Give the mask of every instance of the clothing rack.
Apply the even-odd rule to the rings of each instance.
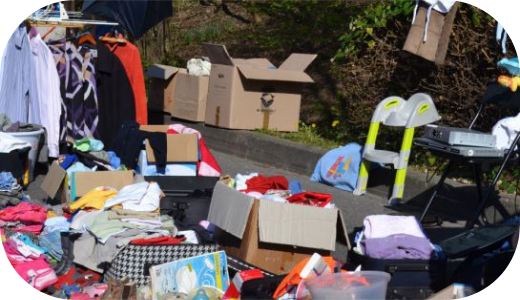
[[[37,11],[26,20],[32,26],[47,26],[58,27],[81,28],[87,26],[96,25],[115,26],[119,26],[119,23],[114,22],[110,22],[99,20],[94,20],[82,19],[83,14],[80,12],[71,11],[67,12],[63,4],[59,1],[59,10],[53,9],[52,5],[48,5],[46,9]]]

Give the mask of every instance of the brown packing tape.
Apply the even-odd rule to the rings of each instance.
[[[215,126],[219,127],[220,123],[220,113],[221,107],[219,106],[216,107],[215,122]]]

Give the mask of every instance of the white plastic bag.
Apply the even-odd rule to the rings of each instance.
[[[208,61],[204,59],[200,58],[193,58],[188,61],[187,66],[188,72],[190,75],[201,76],[208,76],[210,75],[211,67],[211,63]]]

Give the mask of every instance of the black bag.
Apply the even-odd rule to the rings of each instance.
[[[203,245],[190,244],[168,245],[135,245],[129,244],[120,252],[112,262],[106,273],[106,277],[119,280],[127,276],[132,281],[136,282],[139,287],[145,285],[150,281],[149,268],[155,265],[171,262],[177,260],[219,251],[219,246],[215,244]]]

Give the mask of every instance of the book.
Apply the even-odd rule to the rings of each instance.
[[[227,290],[230,284],[227,263],[227,258],[224,251],[216,252],[174,261],[150,267],[151,285],[154,300],[161,300],[169,293],[178,293],[189,294],[192,290],[202,287],[209,287],[217,289],[222,293]]]

